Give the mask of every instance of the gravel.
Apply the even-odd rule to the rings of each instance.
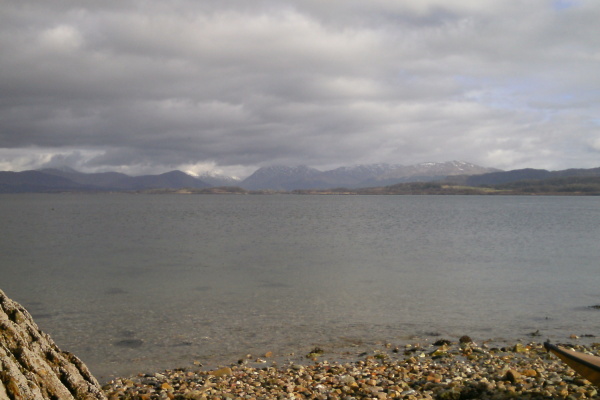
[[[316,348],[302,357],[278,356],[268,352],[257,358],[250,355],[229,365],[211,369],[179,369],[115,379],[104,385],[103,389],[108,399],[190,399],[205,400],[228,399],[332,399],[337,400],[374,399],[379,400],[400,399],[593,399],[598,393],[594,386],[556,358],[545,351],[541,343],[521,343],[499,348],[485,344],[479,345],[464,337],[460,341],[440,340],[433,344],[410,344],[397,347],[390,344],[383,344],[349,354],[341,354]],[[567,346],[596,355],[600,350],[600,344]]]

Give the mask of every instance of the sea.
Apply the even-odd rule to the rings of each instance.
[[[316,346],[329,351],[387,343],[396,346],[469,336],[477,342],[513,343],[517,341],[600,342],[600,285],[600,197],[501,196],[369,196],[347,195],[208,195],[108,193],[102,194],[0,194],[0,289],[27,308],[40,328],[51,336],[60,348],[79,356],[100,381],[141,372],[221,364],[266,354],[305,354]]]

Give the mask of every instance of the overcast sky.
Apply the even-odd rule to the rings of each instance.
[[[600,0],[262,0],[75,1],[0,0],[0,170],[19,170],[65,165],[87,172],[113,170],[133,174],[166,172],[174,168],[197,173],[212,169],[241,176],[267,165],[308,165],[324,170],[345,165],[385,162],[408,165],[421,162],[459,160],[504,169],[531,167],[552,169],[600,167]]]

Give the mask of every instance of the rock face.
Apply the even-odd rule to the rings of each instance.
[[[34,400],[47,399],[51,400],[88,399],[106,399],[97,381],[91,374],[85,365],[76,357],[70,353],[61,351],[47,334],[41,332],[26,309],[10,299],[0,290],[0,399],[21,400]]]

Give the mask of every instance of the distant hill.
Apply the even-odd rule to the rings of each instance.
[[[107,189],[123,189],[129,187],[125,182],[132,177],[125,174],[115,172],[93,173],[82,173],[69,168],[62,168],[58,169],[52,168],[38,170],[40,172],[51,175],[58,176],[65,178],[82,185],[90,186]]]
[[[241,188],[252,190],[263,190],[267,189],[274,190],[291,190],[308,184],[321,174],[319,170],[305,166],[290,167],[286,166],[271,166],[261,168],[240,183]]]
[[[149,175],[132,177],[125,174],[113,172],[87,174],[68,169],[44,169],[19,172],[0,172],[0,193],[47,192],[76,191],[112,191],[143,190],[165,188],[171,189],[186,188],[207,188],[211,185],[180,171],[173,171],[158,175]]]
[[[478,186],[481,187],[490,187],[502,191],[511,191],[516,194],[542,194],[571,195],[575,194],[584,195],[600,195],[600,175],[593,176],[579,175],[570,175],[572,176],[555,177],[538,180],[522,180],[508,183],[486,186]]]
[[[479,175],[466,177],[464,184],[471,186],[496,185],[522,181],[541,180],[557,178],[574,177],[591,177],[600,176],[600,168],[595,168],[591,169],[571,169],[555,171],[551,171],[540,169],[521,169],[508,171],[487,173]]]
[[[180,171],[173,171],[157,175],[131,176],[119,172],[83,173],[66,167],[60,168],[50,168],[19,173],[7,172],[0,183],[2,192],[90,191],[121,191],[167,189],[200,189],[212,187],[229,187],[238,186],[247,190],[266,190],[289,191],[299,189],[325,189],[339,187],[355,188],[388,185],[406,182],[431,181],[443,178],[447,176],[480,174],[497,170],[459,161],[452,161],[443,163],[424,163],[408,166],[389,164],[381,164],[359,165],[322,171],[306,166],[273,166],[261,168],[242,181],[235,178],[211,174],[205,174],[199,177],[195,177]]]
[[[38,171],[30,171],[16,172],[4,171],[0,173],[0,193],[15,193],[38,192],[52,192],[67,191],[90,190],[91,188],[85,185],[80,184],[59,176],[55,176]]]
[[[479,174],[498,170],[460,161],[452,161],[441,163],[424,163],[408,166],[389,164],[379,164],[359,165],[348,167],[343,167],[326,171],[322,171],[305,166],[292,167],[286,166],[273,166],[260,169],[240,183],[241,187],[250,190],[263,190],[267,189],[276,190],[323,189],[339,187],[354,188],[389,185],[404,182],[431,181],[441,179],[450,175]]]
[[[466,186],[446,181],[400,183],[387,186],[350,189],[345,188],[323,189],[313,189],[293,190],[293,194],[326,195],[517,195],[584,196],[600,196],[600,176],[572,176],[537,180],[524,180],[503,184],[479,186]]]
[[[54,169],[44,169],[39,171],[41,172],[62,177],[77,183],[103,190],[138,190],[162,188],[181,188],[185,187],[194,188],[202,188],[209,187],[210,185],[192,176],[180,171],[173,171],[158,175],[131,176],[124,174],[115,172],[95,173],[82,173],[74,170]]]
[[[508,171],[501,171],[459,161],[441,163],[425,163],[409,166],[382,164],[360,165],[349,167],[342,167],[327,171],[322,171],[306,166],[274,166],[261,168],[243,181],[221,176],[209,176],[195,177],[178,170],[156,175],[132,176],[115,172],[93,173],[82,173],[68,168],[15,172],[0,172],[0,193],[83,191],[141,191],[191,189],[195,194],[205,189],[218,187],[222,189],[209,191],[213,193],[222,193],[250,191],[296,191],[329,190],[336,193],[366,188],[376,188],[375,192],[395,192],[408,190],[413,191],[418,187],[422,191],[422,186],[410,186],[388,189],[394,185],[419,182],[423,183],[434,182],[442,185],[489,188],[520,193],[543,193],[554,192],[561,193],[580,192],[589,194],[596,191],[596,178],[600,176],[600,168],[551,171],[540,169],[523,169]],[[424,186],[429,192],[432,187]]]

